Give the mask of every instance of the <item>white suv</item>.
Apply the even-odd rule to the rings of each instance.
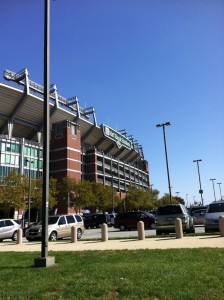
[[[204,221],[205,228],[205,232],[218,231],[219,231],[219,218],[220,216],[224,216],[224,201],[216,201],[209,204],[205,216],[205,223]]]
[[[61,215],[49,216],[48,221],[48,237],[50,241],[55,241],[59,239],[67,237],[71,237],[71,227],[74,226],[77,228],[77,238],[80,239],[84,231],[84,224],[83,220],[81,216],[76,214],[77,215]],[[42,235],[42,221],[40,221],[40,222],[35,225],[34,225],[27,229],[25,235],[27,240],[29,241],[41,239]]]
[[[16,241],[17,239],[17,232],[20,227],[21,227],[18,223],[11,219],[1,219],[0,222],[0,242],[1,242],[5,239],[13,239],[11,240]]]

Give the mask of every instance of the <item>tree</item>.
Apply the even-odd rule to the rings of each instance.
[[[116,206],[119,199],[114,189],[110,186],[104,185],[101,183],[94,183],[93,181],[92,186],[92,190],[96,200],[94,209],[105,212],[106,211],[112,211],[115,206]]]
[[[43,195],[43,179],[44,178],[40,177],[36,179],[32,179],[31,184],[31,208],[35,208],[39,209],[42,207]],[[57,196],[59,192],[58,193],[57,186],[57,180],[51,177],[49,180],[49,205],[48,203],[49,207],[50,210],[54,208],[57,204]]]
[[[134,210],[146,208],[149,204],[150,200],[150,196],[149,191],[145,192],[144,190],[138,188],[134,185],[130,185],[127,192],[125,200],[126,208],[126,210]]]
[[[64,177],[66,178],[63,178],[60,184],[60,194],[65,196],[63,197],[69,197],[69,206],[74,208],[77,212],[81,210],[81,209],[85,207],[94,206],[96,202],[96,200],[92,191],[92,187],[90,182],[85,180],[79,181],[73,178],[68,177]]]
[[[10,208],[14,208],[16,207],[26,209],[27,205],[26,197],[28,189],[28,180],[26,176],[24,175],[18,174],[16,170],[14,168],[9,174],[3,177],[2,181],[2,185],[0,188],[0,202],[2,209],[9,212]]]

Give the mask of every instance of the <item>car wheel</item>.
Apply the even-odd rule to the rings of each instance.
[[[156,230],[156,235],[161,235],[163,233],[159,230]]]
[[[12,241],[17,241],[17,231],[15,231],[12,236]]]
[[[77,239],[81,239],[82,235],[82,231],[79,227],[77,230]]]
[[[122,223],[119,227],[120,231],[125,231],[126,230],[126,226],[123,224]]]
[[[32,239],[28,237],[26,237],[27,241],[30,241],[28,242],[32,241]]]
[[[149,223],[149,228],[151,229],[155,229],[156,227],[155,228],[155,223],[151,223],[150,225]]]
[[[53,232],[50,234],[49,241],[56,241],[57,239],[57,233],[55,232]]]
[[[0,238],[0,242],[3,242],[2,238],[1,240]]]

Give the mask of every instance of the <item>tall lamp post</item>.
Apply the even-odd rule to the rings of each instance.
[[[50,71],[50,0],[45,0],[44,3],[44,100],[43,121],[44,125],[43,136],[43,189],[42,214],[42,229],[41,252],[41,257],[35,259],[34,262],[36,267],[47,267],[55,264],[55,258],[48,256],[48,219],[49,197],[49,161],[50,139],[50,132],[49,134],[50,126],[50,118],[49,95]]]
[[[161,124],[157,124],[156,127],[158,128],[162,127],[163,129],[164,142],[165,150],[166,162],[167,172],[168,182],[169,192],[170,202],[172,205],[172,195],[171,190],[170,179],[169,170],[168,159],[167,150],[166,141],[165,126],[169,126],[172,124],[169,122],[168,122]]]
[[[199,187],[200,187],[199,191],[201,198],[201,203],[203,206],[203,195],[202,197],[203,191],[201,185],[200,173],[199,166],[199,162],[203,161],[200,159],[196,160],[194,160],[192,161],[197,163],[198,174],[199,180]]]
[[[219,186],[220,194],[220,200],[222,200],[222,196],[221,187],[221,182],[216,184],[220,185]]]
[[[154,203],[153,198],[152,187],[155,185],[153,184],[150,185],[151,197],[152,203],[153,209],[154,207]]]
[[[31,204],[31,165],[33,162],[32,160],[26,159],[26,162],[30,163],[29,164],[29,184],[28,188],[29,192],[28,199],[28,228],[30,225],[30,212],[31,208],[30,210]]]
[[[209,179],[212,181],[213,186],[214,198],[216,202],[216,196],[215,192],[214,181],[217,179]]]

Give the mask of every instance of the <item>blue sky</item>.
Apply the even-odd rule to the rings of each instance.
[[[224,196],[224,100],[224,39],[223,35],[224,21],[224,1],[220,0],[57,0],[51,2],[51,10],[50,81],[57,84],[59,94],[67,98],[78,95],[81,107],[95,106],[98,124],[107,124],[116,129],[126,129],[143,147],[145,159],[149,161],[151,183],[160,191],[160,197],[168,191],[168,185],[162,128],[156,128],[156,124],[169,121],[172,125],[166,128],[166,134],[172,193],[185,199],[188,193],[188,202],[200,201],[197,165],[192,160],[201,159],[200,170],[204,201],[207,204],[214,200],[213,188],[210,178],[216,178],[215,185],[216,198],[220,198],[218,182],[222,182],[221,188]],[[1,28],[0,67],[2,73],[5,68],[17,72],[26,67],[29,71],[31,80],[43,85],[43,45],[44,1],[24,0],[0,0],[0,24]]]

